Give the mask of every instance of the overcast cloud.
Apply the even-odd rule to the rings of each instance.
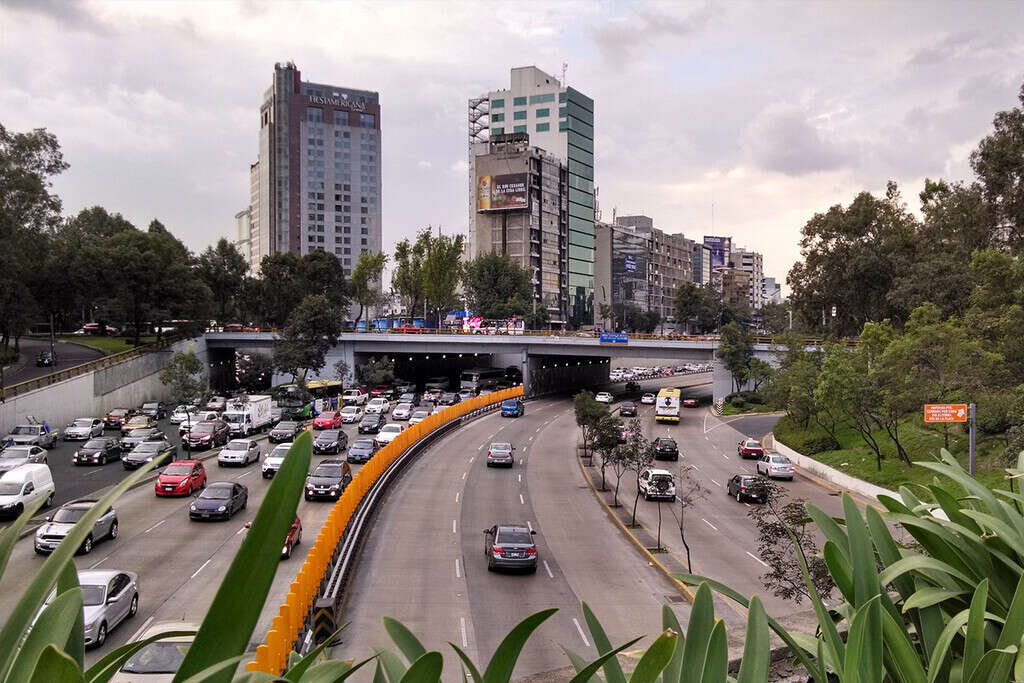
[[[568,82],[596,100],[596,170],[602,214],[647,213],[659,227],[695,238],[721,233],[765,254],[766,274],[782,278],[799,255],[799,230],[810,216],[863,190],[881,192],[890,178],[900,183],[912,209],[924,177],[968,178],[968,156],[998,110],[1013,107],[1024,76],[1024,3],[527,3],[532,13],[495,11],[494,6],[476,3],[299,2],[70,2],[9,0],[0,6],[0,122],[12,130],[46,127],[59,137],[71,168],[55,182],[68,214],[97,203],[143,226],[156,216],[196,251],[233,231],[233,215],[248,202],[248,166],[256,159],[258,109],[276,61],[294,60],[307,80],[380,91],[382,104],[383,210],[385,247],[427,224],[464,232],[467,218],[466,99],[508,84],[509,67],[534,64],[558,76],[566,62]]]

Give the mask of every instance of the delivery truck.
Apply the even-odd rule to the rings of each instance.
[[[247,436],[263,430],[269,427],[272,421],[272,401],[270,395],[251,395],[245,400],[233,400],[228,402],[226,409],[221,417],[228,424],[232,436]]]

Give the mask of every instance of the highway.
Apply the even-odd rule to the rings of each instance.
[[[49,338],[39,338],[23,337],[20,342],[20,359],[4,370],[4,384],[8,386],[26,381],[99,358],[105,354],[101,351],[79,344],[64,342],[56,342],[54,347],[58,363],[55,367],[36,367],[36,360],[39,353],[44,350],[50,351]]]

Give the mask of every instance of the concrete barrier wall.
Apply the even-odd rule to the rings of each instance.
[[[207,355],[204,341],[200,339],[177,342],[168,350],[144,355],[11,398],[0,405],[0,436],[15,425],[24,422],[27,416],[32,415],[56,428],[61,428],[78,417],[101,417],[109,410],[118,407],[137,407],[147,400],[164,400],[167,396],[166,388],[159,382],[159,371],[173,352],[186,350],[190,347],[206,365]]]
[[[887,495],[901,500],[900,495],[896,492],[870,483],[842,472],[800,453],[771,437],[770,447],[778,453],[786,456],[801,469],[833,484],[838,488],[854,492],[874,500],[880,495]]]

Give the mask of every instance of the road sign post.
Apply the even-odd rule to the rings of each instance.
[[[972,477],[975,475],[976,455],[976,404],[972,402],[969,406],[969,471]]]
[[[924,423],[969,423],[969,472],[974,477],[976,466],[976,403],[968,404],[925,404],[924,409]]]

